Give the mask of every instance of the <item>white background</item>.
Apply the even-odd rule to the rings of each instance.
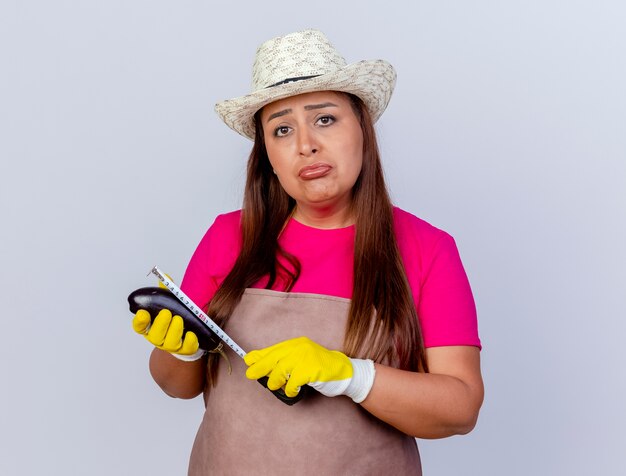
[[[395,203],[451,233],[457,240],[478,304],[486,398],[477,428],[467,436],[420,443],[425,475],[624,475],[626,380],[624,370],[626,270],[626,6],[620,1],[413,1],[218,2],[183,0],[33,1],[5,0],[0,5],[0,281],[2,312],[0,343],[0,474],[8,475],[63,474],[184,474],[191,445],[203,411],[201,400],[177,401],[162,394],[146,370],[150,346],[132,332],[125,296],[135,288],[156,283],[144,275],[155,263],[180,281],[191,253],[216,214],[239,208],[249,142],[229,130],[212,111],[214,102],[248,93],[254,49],[266,39],[310,26],[323,30],[349,61],[383,58],[395,65],[399,76],[395,95],[377,127],[389,185]]]

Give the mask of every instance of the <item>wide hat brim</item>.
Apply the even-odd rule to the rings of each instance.
[[[391,64],[383,60],[364,60],[343,67],[335,71],[308,79],[303,79],[258,90],[244,96],[219,102],[215,106],[215,111],[229,127],[249,139],[254,140],[255,136],[254,114],[268,104],[281,99],[305,93],[320,91],[336,91],[350,93],[355,95],[362,99],[374,123],[381,116],[388,104],[395,86],[396,78],[396,72]]]

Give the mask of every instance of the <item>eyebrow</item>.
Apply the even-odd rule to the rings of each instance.
[[[325,102],[327,103],[316,104],[303,106],[305,110],[311,110],[323,108],[328,107],[339,107],[335,104],[330,102]]]
[[[306,110],[312,110],[324,108],[329,107],[339,107],[335,104],[330,102],[315,104],[309,105],[305,105],[304,108]],[[276,118],[283,116],[292,112],[291,108],[273,113],[267,118],[266,123]]]
[[[267,122],[271,121],[271,120],[285,115],[292,112],[292,109],[284,109],[286,110],[279,111],[274,113],[270,115],[266,121]]]

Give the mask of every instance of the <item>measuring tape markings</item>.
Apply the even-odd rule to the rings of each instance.
[[[224,331],[207,315],[195,305],[193,301],[156,266],[154,266],[151,271],[179,300],[186,307],[197,317],[229,347],[242,358],[247,354],[225,331]]]
[[[247,353],[207,315],[193,303],[193,301],[161,271],[156,265],[151,271],[175,296],[179,301],[197,317],[213,332],[236,353],[243,359]],[[288,405],[292,405],[298,402],[307,392],[303,391],[309,387],[304,386],[296,397],[289,397],[284,393],[284,389],[270,390],[279,400]],[[267,386],[268,376],[258,379],[259,383],[269,390]]]

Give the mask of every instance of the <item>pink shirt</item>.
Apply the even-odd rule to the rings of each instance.
[[[420,321],[425,347],[460,345],[481,346],[477,326],[476,309],[470,286],[455,243],[451,236],[420,219],[398,208],[394,208],[394,225],[400,251]],[[291,218],[278,241],[286,251],[297,257],[301,265],[300,276],[291,292],[312,293],[352,298],[353,262],[355,227],[326,230],[309,227]],[[234,264],[241,246],[240,227],[240,210],[218,216],[199,244],[187,268],[181,287],[186,294],[200,307],[208,303]],[[263,279],[253,287],[264,288],[268,279]],[[272,289],[283,291],[281,283],[277,281]]]

